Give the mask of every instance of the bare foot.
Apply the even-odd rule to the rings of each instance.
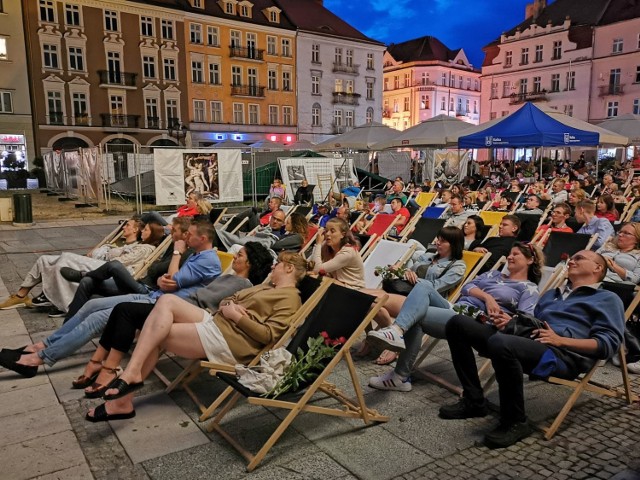
[[[20,358],[16,363],[20,365],[31,366],[39,366],[44,364],[44,361],[35,353],[30,353],[26,354],[22,354]]]
[[[46,348],[46,347],[43,342],[37,342],[37,343],[30,345],[29,345],[24,348],[24,352],[27,353],[34,353],[42,350]]]
[[[387,365],[391,363],[397,359],[398,357],[398,353],[387,350],[384,350],[375,361],[376,364],[381,365]]]
[[[130,385],[142,382],[142,378],[141,375],[133,376],[135,375],[130,372],[125,371],[119,378],[125,382]],[[105,395],[114,395],[119,393],[119,389],[111,388],[105,391]],[[129,396],[129,395],[126,396],[121,398],[125,398]]]
[[[105,407],[107,414],[111,415],[114,414],[124,414],[129,413],[134,410],[132,399],[133,397],[131,394],[116,400],[110,400],[105,402]],[[88,415],[93,418],[95,412],[95,408],[89,410]]]

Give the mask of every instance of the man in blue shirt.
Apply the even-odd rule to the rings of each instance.
[[[182,298],[186,298],[198,289],[207,285],[221,274],[221,263],[212,245],[215,234],[213,226],[207,222],[194,222],[190,225],[187,240],[179,240],[174,243],[174,249],[167,273],[157,279],[158,290],[147,295],[133,294],[95,299],[88,302],[59,329],[43,341],[17,350],[3,349],[0,353],[0,365],[29,378],[35,376],[39,365],[46,364],[51,366],[59,360],[72,354],[89,341],[102,332],[114,307],[121,302],[154,303],[163,293],[172,293]],[[180,258],[188,247],[196,251],[180,266]]]
[[[598,236],[592,247],[594,251],[601,247],[611,236],[616,235],[610,221],[604,218],[599,218],[595,216],[596,204],[591,200],[583,200],[576,205],[575,213],[575,217],[578,222],[583,223],[582,227],[575,233],[587,234],[591,235],[597,232]]]

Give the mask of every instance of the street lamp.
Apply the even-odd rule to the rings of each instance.
[[[183,124],[181,120],[175,120],[174,122],[170,123],[167,130],[169,136],[174,137],[174,135],[177,140],[179,146],[181,138],[186,138],[186,134],[189,129]]]

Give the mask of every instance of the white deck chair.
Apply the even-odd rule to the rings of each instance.
[[[381,277],[375,276],[375,267],[382,266],[392,265],[396,263],[400,263],[404,264],[411,256],[415,250],[416,246],[414,243],[409,244],[405,243],[399,243],[389,240],[381,239],[372,250],[364,262],[365,276],[365,287],[371,289],[379,288],[382,281]]]

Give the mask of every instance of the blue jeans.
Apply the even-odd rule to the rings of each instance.
[[[38,352],[38,356],[48,365],[52,366],[58,361],[72,354],[93,338],[99,335],[104,330],[112,310],[116,305],[122,302],[154,303],[156,299],[152,299],[147,295],[132,294],[94,299],[88,302],[59,329],[43,341],[46,348]]]
[[[404,330],[405,349],[400,353],[394,372],[403,377],[409,377],[422,343],[422,337],[424,333],[437,338],[445,338],[445,327],[449,319],[456,315],[449,303],[433,287],[430,281],[418,281],[407,297],[395,321],[396,325]]]

